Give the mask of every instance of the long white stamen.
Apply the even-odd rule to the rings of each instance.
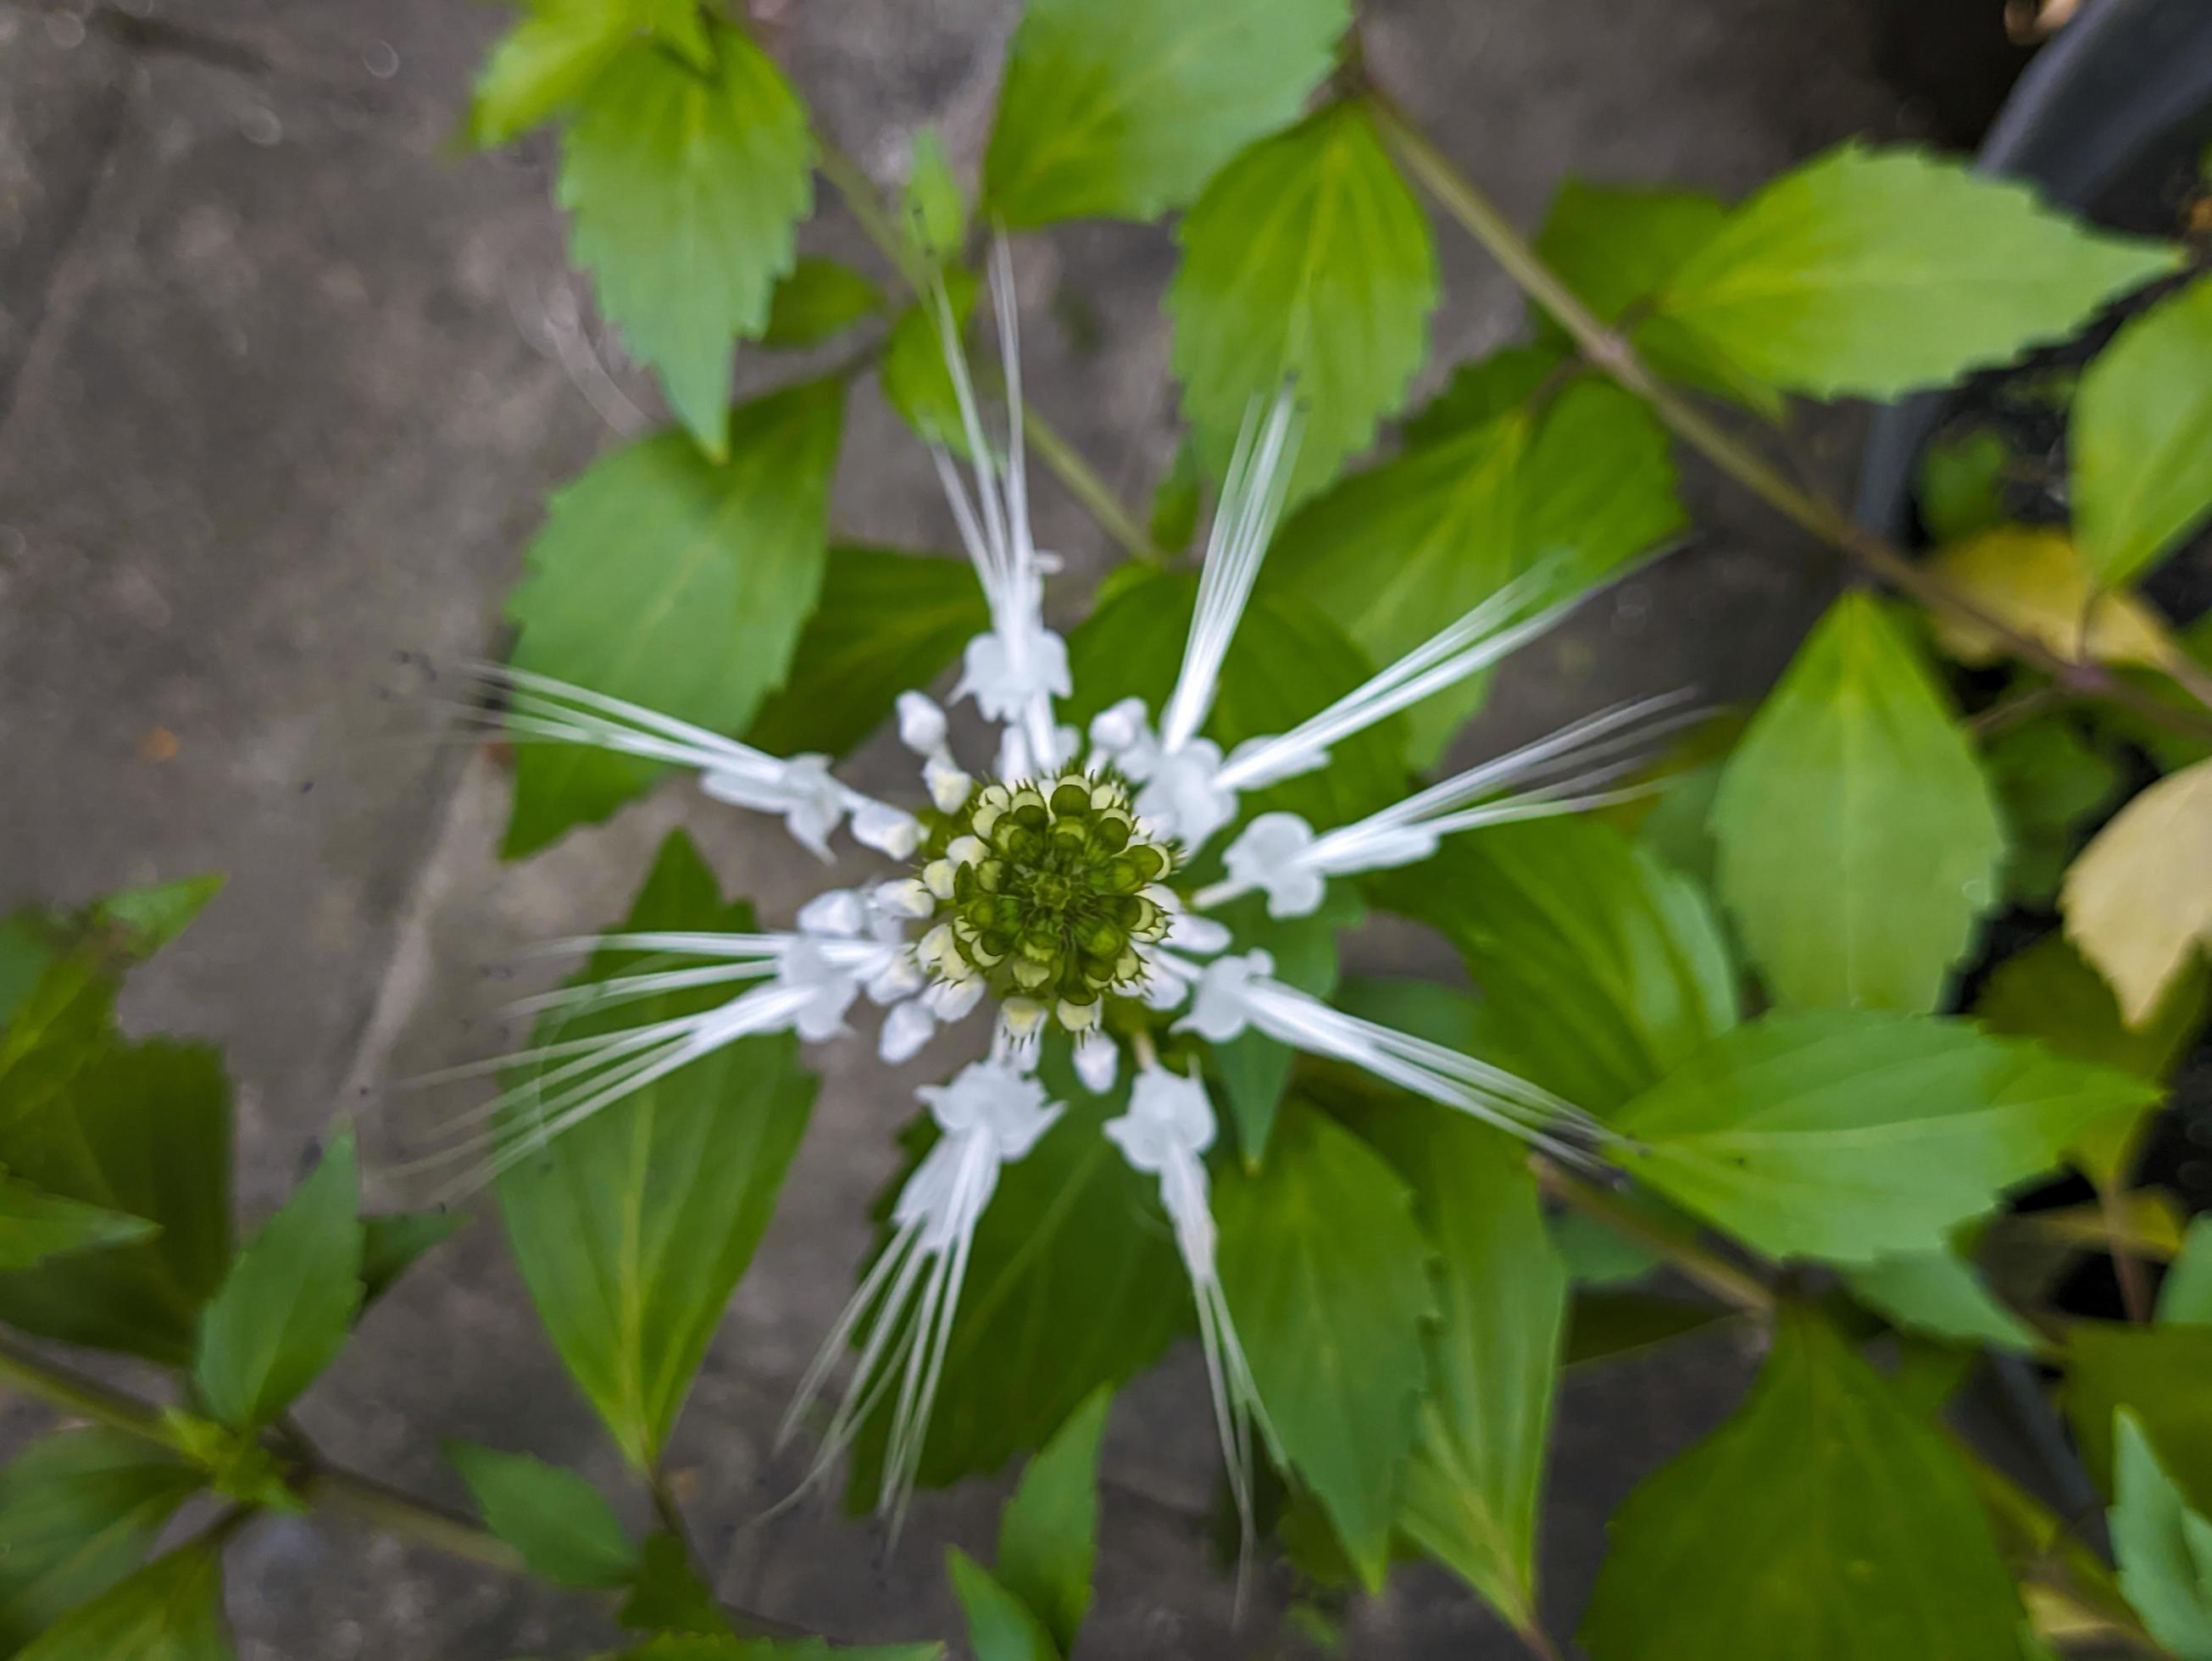
[[[674,991],[769,977],[775,973],[777,964],[771,958],[618,977],[566,987],[514,1001],[506,1007],[506,1013],[520,1016],[558,1008],[572,1011],[612,1005]]]
[[[1296,411],[1288,388],[1279,393],[1261,421],[1257,404],[1248,414],[1224,481],[1220,510],[1215,517],[1201,573],[1200,589],[1178,678],[1160,717],[1160,744],[1164,752],[1176,752],[1195,735],[1209,712],[1217,691],[1220,668],[1253,587],[1291,481],[1287,457],[1296,450]]]
[[[1526,1080],[1454,1050],[1343,1013],[1272,977],[1272,962],[1264,952],[1217,960],[1200,972],[1193,1012],[1176,1023],[1176,1030],[1194,1030],[1212,1042],[1224,1042],[1251,1026],[1299,1050],[1349,1062],[1414,1093],[1503,1129],[1565,1159],[1588,1165],[1590,1147],[1607,1142],[1613,1134],[1588,1113]]]
[[[1325,762],[1330,746],[1493,665],[1554,625],[1588,597],[1578,593],[1528,615],[1522,615],[1541,587],[1527,577],[1510,585],[1402,659],[1286,734],[1241,745],[1221,770],[1217,782],[1224,788],[1243,792],[1310,770]]]
[[[867,1336],[820,1451],[799,1487],[802,1492],[820,1478],[885,1393],[893,1370],[900,1373],[886,1449],[879,1507],[896,1530],[911,1495],[964,1283],[974,1234],[1006,1164],[1023,1159],[1063,1110],[1030,1076],[1003,1060],[970,1063],[951,1083],[919,1091],[943,1134],[903,1184],[891,1213],[896,1237],[855,1293],[805,1376],[785,1427],[794,1425],[823,1386],[836,1356],[866,1323]]]
[[[514,666],[477,664],[468,672],[510,693],[509,707],[498,717],[500,728],[511,736],[592,747],[697,771],[707,793],[736,805],[781,815],[797,839],[826,857],[828,833],[848,813],[872,845],[902,854],[920,828],[911,815],[845,785],[829,775],[825,758],[817,755],[781,758],[696,725],[621,699]]]
[[[1308,916],[1320,905],[1328,878],[1413,863],[1433,855],[1443,837],[1478,827],[1576,812],[1645,794],[1656,785],[1610,790],[1601,788],[1641,765],[1650,745],[1700,713],[1681,708],[1686,694],[1677,693],[1614,706],[1431,786],[1364,818],[1316,836],[1304,820],[1289,813],[1265,813],[1249,824],[1225,855],[1228,877],[1192,897],[1194,908],[1215,907],[1256,887],[1267,891],[1271,916]]]
[[[1265,1427],[1265,1414],[1239,1344],[1217,1273],[1217,1233],[1208,1200],[1208,1183],[1202,1156],[1217,1135],[1217,1120],[1200,1080],[1160,1067],[1149,1044],[1144,1046],[1127,1110],[1103,1129],[1134,1171],[1157,1175],[1163,1207],[1168,1214],[1196,1306],[1217,1429],[1247,1548],[1251,1537],[1251,1422],[1256,1415]]]

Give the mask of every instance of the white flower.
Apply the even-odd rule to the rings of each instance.
[[[517,740],[586,744],[694,771],[714,798],[778,816],[800,843],[827,858],[840,827],[908,868],[816,895],[785,933],[624,933],[561,945],[639,954],[625,973],[524,1002],[561,1016],[706,988],[727,995],[708,1010],[538,1046],[478,1070],[519,1065],[531,1075],[473,1115],[490,1133],[456,1151],[486,1174],[698,1056],[758,1033],[827,1042],[879,1007],[878,1056],[901,1064],[980,1007],[993,1010],[991,1057],[920,1093],[942,1133],[894,1202],[891,1238],[807,1372],[787,1426],[817,1396],[850,1344],[858,1354],[811,1475],[824,1470],[878,1402],[892,1402],[881,1506],[896,1520],[911,1489],[977,1224],[1006,1164],[1024,1159],[1060,1114],[1036,1074],[1042,1032],[1065,1033],[1083,1087],[1102,1095],[1128,1077],[1128,1105],[1106,1131],[1134,1168],[1156,1177],[1195,1299],[1225,1459],[1248,1521],[1252,1424],[1267,1422],[1217,1276],[1205,1159],[1217,1132],[1194,1043],[1181,1072],[1160,1065],[1157,1045],[1169,1029],[1219,1044],[1250,1030],[1506,1129],[1564,1158],[1587,1159],[1606,1133],[1576,1107],[1498,1068],[1341,1012],[1275,979],[1266,952],[1243,951],[1209,909],[1256,889],[1276,916],[1310,915],[1334,879],[1424,857],[1443,837],[1504,818],[1571,811],[1603,800],[1637,749],[1681,713],[1666,699],[1607,711],[1347,825],[1320,828],[1286,812],[1258,815],[1225,849],[1223,880],[1195,891],[1184,873],[1209,840],[1237,822],[1245,794],[1328,764],[1331,747],[1494,663],[1565,613],[1548,573],[1529,573],[1289,732],[1222,749],[1202,733],[1282,502],[1298,423],[1287,392],[1254,408],[1226,477],[1180,667],[1156,725],[1143,702],[1124,698],[1090,722],[1085,770],[1074,764],[1084,735],[1059,718],[1073,688],[1066,642],[1044,624],[1042,557],[1029,529],[1011,263],[1002,243],[989,266],[1010,408],[999,443],[987,434],[944,294],[933,295],[966,441],[967,474],[941,446],[933,451],[954,520],[988,599],[989,626],[967,645],[957,691],[999,727],[994,774],[979,778],[954,752],[945,710],[919,689],[896,700],[898,738],[921,764],[916,808],[881,801],[841,782],[821,755],[782,757],[615,698],[514,668],[495,672],[509,699],[500,725]]]
[[[1169,1215],[1199,1314],[1202,1345],[1219,1436],[1244,1536],[1251,1535],[1251,1425],[1255,1415],[1265,1427],[1265,1413],[1219,1282],[1216,1262],[1217,1232],[1208,1204],[1208,1183],[1202,1157],[1216,1138],[1216,1117],[1200,1080],[1166,1069],[1148,1057],[1133,1084],[1128,1110],[1103,1128],[1133,1169],[1158,1176],[1163,1206]]]

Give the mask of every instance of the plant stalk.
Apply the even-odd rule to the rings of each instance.
[[[1536,1155],[1530,1160],[1540,1186],[1548,1195],[1587,1214],[1623,1237],[1653,1252],[1725,1303],[1760,1317],[1771,1316],[1778,1304],[1774,1292],[1756,1277],[1716,1252],[1692,1234],[1648,1217],[1609,1190],[1574,1176],[1550,1160]]]
[[[1169,556],[1153,545],[1146,531],[1091,464],[1032,405],[1024,405],[1022,425],[1030,447],[1108,534],[1132,557],[1153,563],[1166,564]],[[858,162],[828,135],[816,131],[817,167],[912,294],[920,296],[927,288],[931,277],[882,205],[872,180]]]
[[[503,1573],[529,1573],[520,1555],[501,1538],[454,1512],[363,1475],[315,1461],[297,1462],[289,1482],[294,1491],[311,1506],[346,1515],[392,1535]],[[88,1421],[134,1436],[180,1455],[188,1451],[160,1407],[43,1360],[0,1338],[0,1390],[11,1390],[48,1404],[65,1417]],[[740,1634],[781,1637],[804,1636],[797,1629],[751,1611],[721,1606]],[[254,1515],[252,1507],[240,1507],[216,1525],[226,1532]]]
[[[1601,322],[1477,186],[1370,79],[1365,89],[1382,135],[1407,169],[1527,294],[1570,334],[1585,360],[1644,402],[1676,437],[1783,516],[1931,610],[1946,613],[2001,641],[2008,652],[2054,678],[2066,691],[2109,701],[2160,726],[2197,738],[2212,738],[2212,715],[2173,708],[2096,663],[2069,659],[1995,617],[1933,575],[1884,538],[1853,522],[1842,510],[1800,487],[1753,448],[1727,432],[1650,371],[1626,336]]]

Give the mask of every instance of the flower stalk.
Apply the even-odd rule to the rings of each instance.
[[[1729,433],[1650,371],[1629,338],[1595,316],[1483,191],[1409,118],[1388,92],[1367,78],[1363,87],[1387,143],[1448,214],[1492,256],[1513,281],[1567,332],[1587,362],[1645,403],[1676,438],[1802,529],[1929,609],[1969,624],[2002,642],[2006,650],[2071,692],[2113,703],[2160,727],[2198,739],[2212,738],[2212,715],[2174,708],[2096,662],[2069,658],[1999,619],[1933,575],[1884,537],[1856,523],[1838,507],[1800,487],[1755,449]]]

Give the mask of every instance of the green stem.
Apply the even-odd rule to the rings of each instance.
[[[317,1461],[295,1463],[289,1484],[301,1499],[315,1508],[346,1515],[390,1534],[494,1569],[520,1574],[530,1573],[519,1552],[465,1517],[370,1477]],[[179,1454],[188,1454],[188,1448],[160,1407],[49,1362],[0,1339],[0,1387],[42,1401],[68,1418],[81,1420],[135,1436]],[[751,1612],[723,1605],[724,1611],[741,1634],[777,1637],[805,1636],[798,1629]],[[227,1533],[253,1515],[252,1507],[239,1507],[216,1525]]]
[[[2212,737],[2212,715],[2175,709],[2097,664],[2069,659],[1988,612],[1880,536],[1857,525],[1838,508],[1799,487],[1758,452],[1724,430],[1652,373],[1626,335],[1599,320],[1480,188],[1447,157],[1383,90],[1369,82],[1367,93],[1382,132],[1405,167],[1527,294],[1567,332],[1588,362],[1649,405],[1670,432],[1725,474],[1797,526],[1934,611],[1944,612],[2001,641],[2009,653],[2050,675],[2067,690],[2123,705],[2148,721],[2196,738]]]
[[[1030,405],[1024,403],[1023,428],[1030,448],[1104,530],[1132,557],[1156,564],[1167,564],[1170,557],[1156,546],[1103,480],[1078,451]]]
[[[9,1389],[46,1402],[64,1415],[131,1434],[178,1452],[185,1451],[183,1442],[156,1407],[87,1378],[47,1364],[4,1342],[0,1342],[0,1389]]]
[[[454,1556],[507,1573],[526,1574],[528,1571],[520,1554],[504,1542],[463,1517],[368,1477],[324,1466],[310,1470],[295,1484],[301,1497],[313,1505],[344,1514],[383,1531],[404,1537]]]
[[[1547,1193],[1659,1256],[1726,1303],[1757,1315],[1770,1316],[1778,1304],[1774,1293],[1759,1279],[1711,1250],[1692,1233],[1648,1216],[1613,1192],[1571,1175],[1540,1157],[1533,1161],[1540,1185]]]
[[[1169,557],[1152,544],[1147,533],[1090,463],[1033,405],[1024,404],[1022,427],[1030,449],[1116,543],[1133,557],[1154,563],[1166,564]],[[817,131],[817,166],[872,240],[898,272],[908,289],[918,296],[927,287],[931,277],[882,204],[873,184],[860,164],[830,137]]]

